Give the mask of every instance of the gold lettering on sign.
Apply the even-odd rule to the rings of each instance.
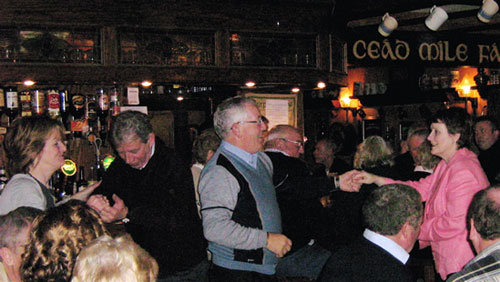
[[[353,45],[353,53],[354,57],[358,59],[362,59],[366,57],[366,53],[363,51],[366,51],[366,45],[365,41],[361,40],[357,40]],[[360,45],[359,49],[360,48],[364,49],[359,51],[363,52],[363,54],[358,53],[358,45]]]
[[[409,57],[410,53],[410,47],[408,43],[408,42],[400,40],[396,40],[396,54],[399,60],[405,60]]]
[[[361,40],[356,41],[353,45],[353,56],[357,59],[364,59],[367,55],[370,59],[375,60],[380,58],[394,60],[405,60],[409,57],[410,53],[410,47],[408,43],[404,41],[400,40],[395,40],[395,47],[386,39],[381,43],[377,41],[371,41],[367,44],[365,41]]]
[[[479,49],[479,62],[480,64],[484,62],[500,62],[500,56],[498,48],[495,42],[491,46],[489,45],[485,45],[479,44],[477,45]]]
[[[377,41],[372,41],[368,43],[368,56],[372,59],[378,59],[380,55],[379,51],[380,47],[380,43]]]
[[[462,62],[465,62],[468,58],[467,52],[468,48],[466,44],[462,43],[458,45],[456,49],[456,55],[458,60]]]
[[[440,61],[453,62],[457,60],[461,61],[465,61],[467,58],[467,46],[464,44],[458,44],[454,51],[450,52],[450,47],[448,41],[439,41],[436,43],[421,43],[418,49],[419,58],[424,61]]]

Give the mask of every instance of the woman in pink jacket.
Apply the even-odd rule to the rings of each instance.
[[[374,183],[381,185],[397,182],[409,185],[418,190],[426,203],[424,218],[419,237],[421,248],[431,245],[437,271],[443,280],[449,275],[462,269],[465,264],[475,256],[467,240],[468,236],[466,225],[466,213],[473,196],[477,191],[485,188],[490,184],[475,154],[466,148],[470,140],[471,128],[470,116],[461,108],[450,108],[436,113],[431,125],[431,132],[427,138],[432,144],[431,154],[438,156],[442,159],[432,174],[418,181],[411,181],[403,182],[390,179],[363,172],[358,176],[358,180],[366,184]]]

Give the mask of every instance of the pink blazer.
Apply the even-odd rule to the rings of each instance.
[[[431,245],[433,255],[437,271],[444,281],[447,275],[461,270],[466,263],[474,257],[473,252],[468,241],[468,232],[466,226],[466,218],[467,210],[474,194],[490,185],[487,178],[475,154],[467,149],[463,148],[458,150],[447,164],[443,159],[435,169],[434,173],[425,178],[418,181],[391,181],[387,183],[404,183],[417,189],[426,203],[424,218],[419,237],[421,248]]]

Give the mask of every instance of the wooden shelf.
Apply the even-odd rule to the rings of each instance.
[[[447,100],[447,93],[455,92],[455,88],[448,88],[446,89],[438,89],[426,91],[420,91],[419,89],[407,90],[396,91],[396,89],[389,89],[385,94],[367,95],[353,97],[359,99],[363,106],[381,106],[392,105],[411,104],[424,103],[439,102],[443,102]]]

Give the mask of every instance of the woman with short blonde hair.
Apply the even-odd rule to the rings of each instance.
[[[89,281],[98,282],[155,282],[158,274],[158,265],[155,259],[148,253],[133,241],[130,236],[122,236],[114,239],[108,236],[103,236],[96,239],[83,249],[79,255],[76,262],[73,274],[72,282],[85,282]]]

